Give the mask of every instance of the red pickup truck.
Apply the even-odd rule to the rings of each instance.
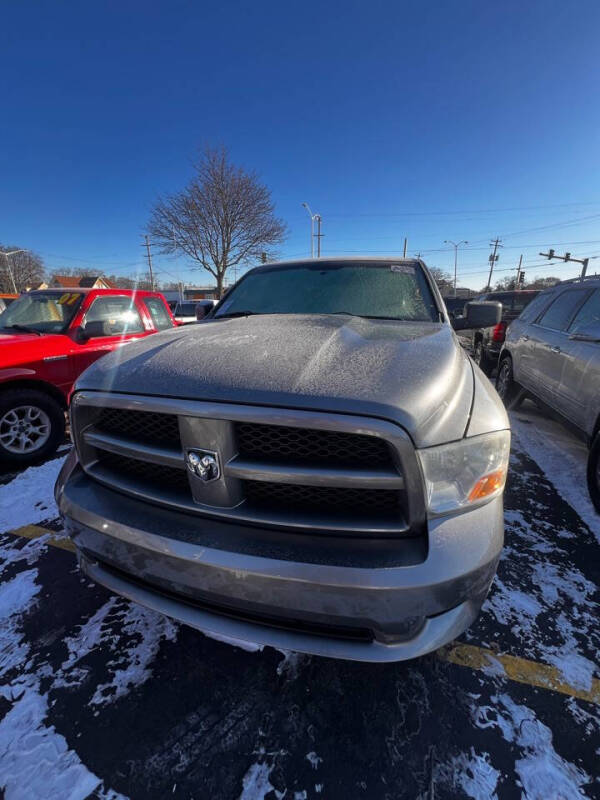
[[[73,383],[82,371],[101,356],[130,341],[177,325],[163,296],[155,292],[114,289],[89,289],[59,290],[49,289],[29,292],[13,302],[0,316],[0,464],[4,466],[26,466],[51,455],[63,440],[65,429],[65,412]]]

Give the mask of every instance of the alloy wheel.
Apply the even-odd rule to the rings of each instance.
[[[0,419],[0,445],[7,451],[13,454],[21,454],[34,452],[45,445],[51,435],[51,424],[49,416],[39,407],[27,405],[10,408]]]

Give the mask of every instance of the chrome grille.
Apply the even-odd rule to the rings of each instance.
[[[94,480],[143,500],[199,514],[259,525],[306,530],[311,533],[333,532],[366,535],[386,535],[406,533],[420,525],[425,518],[421,495],[415,494],[415,481],[406,475],[406,463],[412,464],[412,476],[419,476],[414,451],[407,436],[396,426],[380,420],[342,415],[135,396],[79,392],[72,401],[73,430],[82,466]],[[208,483],[186,468],[186,453],[190,450],[217,452],[221,475]]]
[[[249,423],[237,423],[235,428],[239,454],[244,457],[261,458],[268,460],[354,467],[359,464],[364,468],[391,467],[393,462],[390,448],[386,441],[372,436],[332,431]]]

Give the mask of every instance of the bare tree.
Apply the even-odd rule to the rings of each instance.
[[[0,255],[0,292],[11,294],[14,290],[11,272],[18,292],[37,287],[44,279],[44,266],[41,258],[34,253],[16,246],[6,246],[0,245],[0,253],[8,253],[21,250],[9,256]],[[6,258],[10,259],[9,263]]]
[[[438,267],[430,267],[429,271],[434,279],[442,295],[445,296],[450,293],[450,291],[453,287],[452,277],[449,273]]]
[[[527,288],[534,289],[542,289],[549,288],[555,285],[561,281],[561,279],[557,277],[540,277],[536,276],[533,281],[526,283]]]
[[[226,273],[232,267],[259,261],[263,252],[268,254],[283,242],[287,234],[287,225],[275,215],[270,190],[260,182],[257,175],[232,164],[224,147],[205,149],[199,162],[194,165],[194,175],[186,187],[179,193],[159,198],[151,214],[147,230],[164,254],[185,254],[215,277],[219,298],[222,294]]]

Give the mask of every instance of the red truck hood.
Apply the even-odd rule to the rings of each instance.
[[[71,340],[67,336],[60,334],[45,334],[41,335],[22,333],[0,333],[0,369],[16,366],[58,355],[67,355],[70,351]]]

